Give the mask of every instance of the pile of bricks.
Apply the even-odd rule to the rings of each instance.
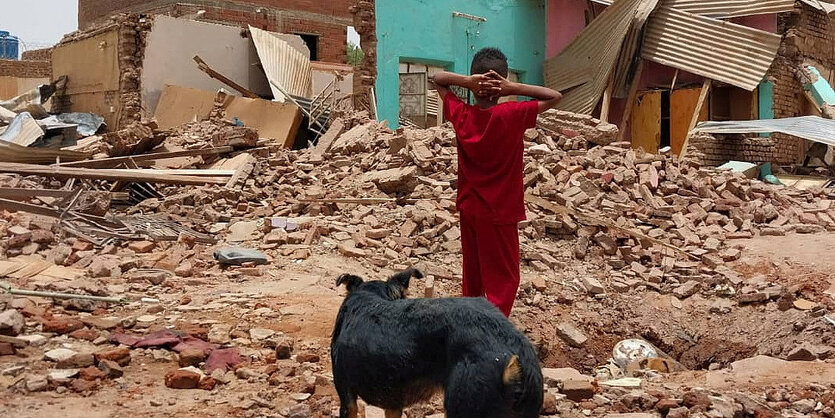
[[[740,248],[728,244],[727,239],[835,230],[835,207],[821,198],[823,191],[801,191],[748,179],[739,173],[721,172],[694,163],[632,150],[627,143],[610,141],[618,132],[596,119],[552,111],[541,118],[541,128],[526,132],[524,181],[526,192],[567,210],[557,214],[552,207],[528,204],[528,220],[521,224],[522,258],[530,268],[541,271],[559,270],[567,265],[566,254],[606,264],[621,287],[647,282],[676,287],[699,275],[729,279],[735,277],[723,264],[740,257]],[[380,267],[397,268],[425,261],[457,259],[460,251],[460,234],[455,206],[457,158],[454,133],[448,126],[393,131],[361,114],[343,121],[344,133],[333,140],[323,158],[314,151],[277,150],[269,159],[262,156],[242,192],[208,187],[170,192],[164,202],[144,202],[136,210],[161,211],[186,218],[203,219],[207,225],[253,214],[303,220],[296,231],[266,229],[261,232],[262,248],[296,258],[307,258],[315,251],[335,251]],[[453,273],[440,268],[439,277],[455,277]]]

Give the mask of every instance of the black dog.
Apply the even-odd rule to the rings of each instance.
[[[538,417],[543,401],[543,378],[535,351],[528,339],[496,308],[484,298],[404,299],[411,277],[422,278],[420,271],[410,269],[393,276],[386,281],[364,282],[362,278],[348,274],[338,277],[337,285],[347,285],[348,294],[339,311],[331,343],[334,382],[341,402],[340,418],[357,418],[357,397],[386,410],[386,418],[400,417],[404,408],[417,402],[428,400],[437,390],[444,389],[446,416],[450,418],[475,418]]]

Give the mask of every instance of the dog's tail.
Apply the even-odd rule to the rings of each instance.
[[[523,392],[522,381],[522,372],[518,356],[514,354],[509,359],[502,373],[502,381],[504,388],[505,398],[511,401],[511,403],[516,404],[519,400]]]

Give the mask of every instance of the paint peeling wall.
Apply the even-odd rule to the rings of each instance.
[[[388,121],[390,126],[398,126],[399,106],[399,62],[412,62],[436,65],[460,73],[468,73],[472,57],[481,48],[491,46],[501,48],[508,57],[511,69],[520,73],[521,82],[542,84],[542,63],[545,57],[546,23],[546,0],[425,0],[405,2],[401,0],[376,0],[377,28],[377,71],[376,90],[379,119]],[[486,18],[487,22],[481,23],[461,17],[453,17],[453,11],[461,12]]]

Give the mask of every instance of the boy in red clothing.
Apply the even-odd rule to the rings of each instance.
[[[515,300],[520,280],[520,261],[518,223],[525,219],[523,180],[523,134],[527,129],[535,127],[538,114],[556,106],[563,96],[558,92],[544,87],[521,84],[508,81],[508,63],[504,54],[496,48],[484,48],[473,57],[470,77],[447,72],[438,73],[432,79],[443,102],[445,118],[452,123],[457,136],[458,160],[458,189],[457,206],[460,216],[463,262],[463,295],[470,297],[484,296],[508,317]],[[460,86],[472,91],[476,98],[476,105],[468,105],[450,91],[449,86]],[[533,97],[535,101],[498,103],[499,97],[515,95]]]

